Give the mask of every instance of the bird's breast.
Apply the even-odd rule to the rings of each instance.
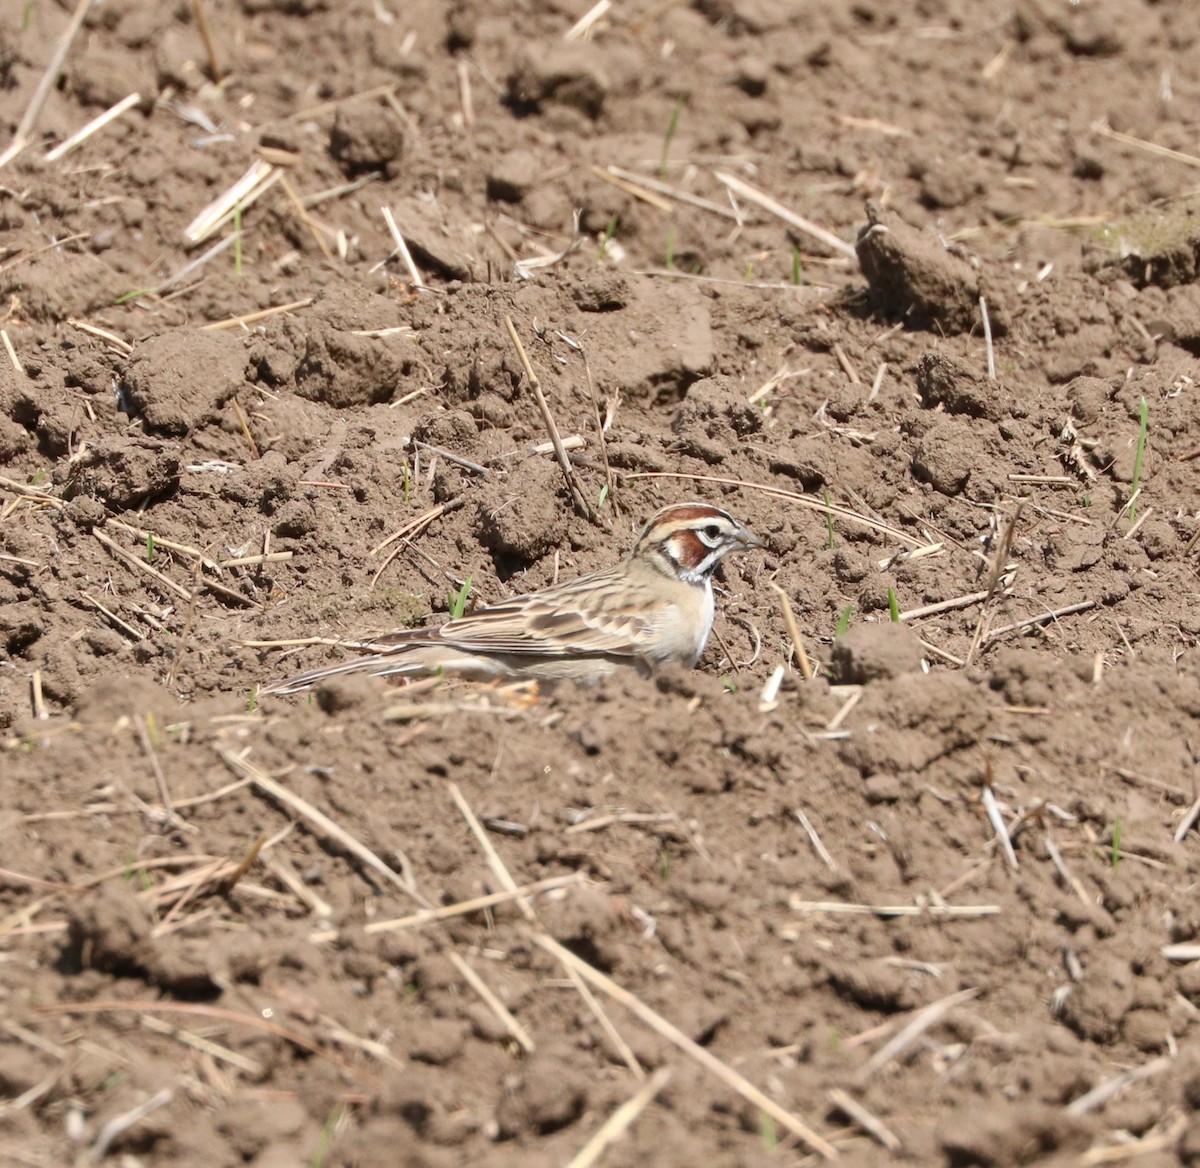
[[[656,656],[663,662],[679,662],[689,667],[695,667],[703,652],[714,621],[714,599],[710,582],[705,581],[704,585],[691,588],[666,610],[659,632]]]

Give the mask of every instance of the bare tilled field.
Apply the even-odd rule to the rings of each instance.
[[[384,1168],[857,1164],[1162,1166],[1200,1163],[1197,570],[1200,547],[1200,201],[1200,8],[1183,0],[1021,0],[1017,3],[737,0],[570,2],[215,0],[12,3],[0,12],[0,1158],[6,1163]],[[720,505],[764,541],[719,569],[715,633],[696,670],[626,671],[593,687],[337,678],[295,697],[259,694],[272,681],[353,657],[352,647],[617,563],[659,506],[690,500]]]

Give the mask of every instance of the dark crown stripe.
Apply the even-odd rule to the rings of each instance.
[[[679,504],[664,509],[658,513],[654,521],[656,527],[668,522],[673,523],[700,523],[715,519],[730,519],[727,513],[715,507],[703,504]]]

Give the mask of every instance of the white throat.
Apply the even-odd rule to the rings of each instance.
[[[703,653],[714,622],[715,612],[715,603],[711,578],[706,576],[703,581],[703,598],[696,642],[693,654],[688,664],[693,668],[698,662]]]

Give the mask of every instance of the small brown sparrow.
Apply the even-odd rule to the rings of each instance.
[[[727,553],[763,546],[759,539],[722,509],[696,501],[663,507],[646,523],[629,555],[619,564],[533,593],[517,596],[433,627],[393,632],[370,643],[377,652],[340,664],[318,668],[263,688],[262,694],[290,694],[306,690],[324,679],[351,674],[426,676],[443,673],[475,680],[595,680],[632,665],[643,675],[668,662],[695,666],[704,649],[715,618],[712,575]]]

